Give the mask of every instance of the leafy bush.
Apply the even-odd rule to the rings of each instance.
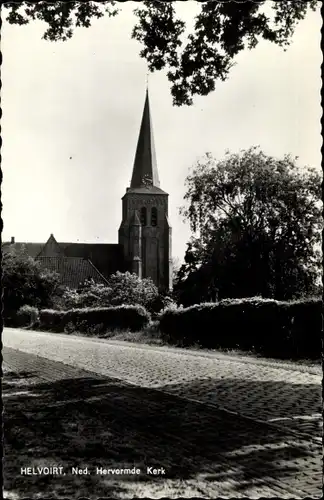
[[[59,276],[55,273],[41,267],[40,263],[30,257],[22,251],[18,252],[13,250],[4,254],[2,260],[2,274],[3,302],[4,308],[3,313],[6,324],[14,326],[15,317],[18,311],[22,306],[27,305],[39,308],[51,306],[53,297],[59,287]]]
[[[68,334],[72,333],[72,335],[75,331],[75,327],[73,323],[71,322],[69,322],[65,324],[64,329],[64,333]]]
[[[78,306],[79,295],[77,291],[77,290],[66,287],[61,295],[57,295],[54,299],[53,304],[53,309],[58,310],[66,310],[71,309]]]
[[[103,308],[93,308],[73,309],[66,311],[44,310],[40,312],[40,328],[52,331],[71,333],[75,331],[83,333],[103,333],[109,330],[126,330],[137,331],[147,326],[150,320],[150,316],[143,306],[132,306],[124,305],[120,306]]]
[[[66,289],[61,297],[55,303],[56,308],[64,310],[69,310],[75,308],[91,308],[106,307],[122,305],[141,305],[147,308],[158,296],[158,289],[150,278],[141,279],[135,274],[118,272],[110,276],[108,285],[98,284],[91,280],[87,280],[78,290]]]
[[[137,304],[145,307],[158,296],[158,290],[151,278],[139,278],[136,274],[127,272],[125,273],[118,272],[109,277],[108,284],[112,291],[112,295],[111,304],[118,305],[126,304],[131,305]]]
[[[177,309],[177,305],[173,298],[168,295],[165,295],[161,293],[160,293],[152,299],[147,305],[147,308],[152,315],[156,318],[165,310],[169,308]]]
[[[254,350],[264,355],[288,358],[297,358],[301,357],[318,358],[321,352],[321,323],[322,301],[318,299],[311,299],[288,302],[281,302],[274,300],[256,297],[243,299],[228,299],[215,303],[200,304],[183,309],[168,309],[160,315],[160,328],[163,339],[168,342],[186,346],[197,343],[204,347],[211,348],[238,348],[248,350]]]
[[[68,310],[76,308],[99,307],[106,307],[111,305],[112,293],[112,289],[102,284],[98,284],[91,280],[87,280],[87,282],[78,290],[67,288],[64,291],[61,297],[59,297],[55,303],[55,308],[63,310]]]
[[[23,305],[18,311],[16,316],[16,320],[15,322],[17,327],[32,327],[37,325],[39,321],[39,312],[37,308],[32,306],[27,305]]]

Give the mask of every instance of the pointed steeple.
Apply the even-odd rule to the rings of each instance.
[[[145,186],[152,186],[159,187],[160,185],[157,167],[151,117],[150,110],[148,88],[146,90],[146,96],[140,131],[137,146],[133,169],[131,184],[130,188],[137,188]]]

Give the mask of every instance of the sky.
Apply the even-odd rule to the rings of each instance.
[[[93,21],[91,28],[79,28],[68,42],[49,42],[42,39],[46,24],[36,22],[20,27],[3,22],[2,35],[3,64],[2,69],[2,168],[3,174],[2,195],[4,228],[1,241],[8,241],[13,235],[17,241],[45,242],[52,232],[58,241],[117,243],[122,208],[121,199],[130,183],[137,140],[144,103],[147,67],[145,60],[139,57],[140,44],[130,37],[135,20],[133,12],[136,2],[125,2],[118,16]],[[185,179],[197,159],[210,151],[216,159],[223,159],[226,150],[234,152],[258,145],[266,153],[279,158],[288,153],[299,157],[299,165],[321,166],[320,91],[321,86],[320,69],[322,58],[320,47],[321,18],[319,11],[310,14],[297,28],[291,44],[286,51],[263,40],[253,51],[245,51],[238,56],[226,82],[218,82],[214,92],[205,97],[196,97],[192,107],[173,107],[169,83],[163,71],[149,75],[150,102],[161,188],[169,193],[169,217],[173,230],[173,256],[182,261],[191,232],[178,213],[185,193]],[[190,27],[199,8],[198,2],[177,2],[179,13]]]

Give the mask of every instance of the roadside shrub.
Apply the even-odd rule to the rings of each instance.
[[[65,324],[64,329],[64,333],[69,334],[73,334],[75,331],[75,327],[73,323],[71,322],[69,322]]]
[[[168,308],[172,308],[174,309],[178,308],[176,303],[170,296],[160,293],[152,299],[146,306],[148,310],[152,315],[156,319],[160,313]]]
[[[279,301],[271,299],[264,299],[260,297],[252,297],[254,298],[232,299],[227,299],[219,302],[218,306],[215,311],[216,315],[215,319],[220,330],[217,335],[221,346],[232,348],[239,348],[249,350],[260,350],[266,344],[276,343],[275,339],[277,334],[281,335],[282,319],[280,313]]]
[[[150,320],[150,315],[143,306],[135,306],[123,305],[114,307],[100,308],[93,308],[73,309],[66,311],[44,310],[40,312],[40,328],[52,331],[60,332],[73,333],[74,330],[83,333],[97,334],[103,333],[109,330],[126,330],[137,331],[147,326]]]
[[[44,309],[39,312],[39,329],[44,330],[56,332],[63,332],[66,321],[65,322],[66,312],[64,311],[60,311],[49,309]]]
[[[289,339],[296,357],[318,358],[323,349],[322,328],[322,324],[323,304],[322,300],[314,298],[300,301],[296,301],[289,303],[287,314],[289,319]]]
[[[83,332],[87,332],[96,325],[98,329],[98,333],[102,333],[108,330],[116,330],[114,329],[137,331],[145,327],[150,322],[150,316],[143,306],[120,305],[122,306],[119,306],[103,308],[97,308],[75,309],[66,312],[66,321],[72,322],[75,326],[77,331]]]
[[[318,299],[310,299],[288,302],[282,302],[270,299],[263,299],[259,297],[239,299],[228,299],[215,303],[207,303],[195,305],[181,310],[166,309],[160,316],[160,329],[163,340],[172,344],[187,346],[197,344],[207,348],[238,348],[244,350],[253,350],[267,356],[286,358],[300,358],[304,357],[313,358],[319,358],[321,354],[321,323],[322,301]]]
[[[164,341],[174,344],[184,346],[188,346],[198,342],[198,338],[202,339],[202,336],[197,334],[197,329],[193,326],[194,322],[197,326],[197,317],[202,306],[204,305],[198,305],[187,308],[175,308],[171,307],[166,309],[159,315],[161,336]],[[202,322],[204,319],[204,315],[200,314]],[[201,333],[201,328],[198,329]]]
[[[39,312],[37,308],[32,306],[26,305],[25,305],[21,307],[20,308],[17,313],[15,322],[17,327],[30,327],[37,326],[37,325],[39,321]]]

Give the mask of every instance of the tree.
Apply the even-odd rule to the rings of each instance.
[[[3,255],[2,260],[2,276],[3,298],[4,316],[5,320],[9,320],[14,317],[21,306],[26,305],[38,307],[48,307],[52,305],[52,300],[59,287],[59,278],[58,274],[41,267],[40,263],[22,252],[11,251]]]
[[[134,11],[138,19],[131,36],[142,44],[141,57],[146,59],[150,72],[167,69],[167,77],[171,84],[171,91],[174,105],[192,105],[194,95],[207,95],[215,89],[215,81],[226,79],[238,53],[246,48],[252,49],[263,39],[285,48],[289,45],[297,24],[304,19],[308,11],[315,10],[319,2],[315,0],[306,1],[300,0],[276,2],[254,1],[211,1],[201,2],[201,9],[196,18],[193,32],[185,39],[186,23],[177,17],[175,2],[157,1],[143,1]],[[24,1],[4,3],[4,8],[10,11],[5,19],[11,24],[23,25],[34,20],[44,21],[48,26],[43,37],[49,41],[67,40],[71,38],[76,27],[91,27],[91,19],[106,16],[115,16],[118,12],[115,1],[104,1],[100,2],[84,1],[55,2],[39,1],[34,3]]]
[[[180,268],[178,291],[185,302],[199,302],[216,298],[252,296],[256,295],[283,300],[314,293],[320,269],[319,245],[321,237],[321,176],[311,167],[298,168],[295,158],[287,155],[281,160],[266,155],[255,147],[237,154],[227,153],[223,160],[217,161],[209,154],[200,160],[186,179],[187,191],[185,197],[188,205],[180,211],[189,222],[193,235],[188,245],[185,257],[185,264]]]
[[[173,257],[172,260],[172,282],[174,287],[177,284],[178,280],[178,274],[180,270],[181,266],[181,263],[179,258],[177,257]]]

